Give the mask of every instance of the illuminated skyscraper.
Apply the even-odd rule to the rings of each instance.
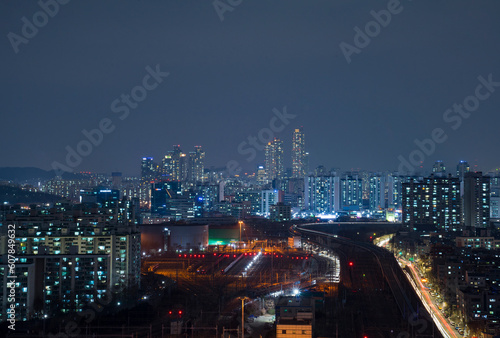
[[[274,140],[268,143],[265,148],[265,167],[267,178],[270,180],[277,179],[281,179],[284,177],[283,154],[283,142],[275,137]]]
[[[151,182],[155,180],[156,174],[156,166],[153,161],[153,157],[143,157],[141,164],[141,180],[140,195],[140,199],[142,203],[149,203],[150,199],[149,188]]]
[[[155,175],[155,165],[153,161],[153,157],[144,157],[143,159],[142,157],[141,168],[141,180],[144,182],[148,182],[148,183],[154,179]]]
[[[188,172],[189,180],[193,182],[202,182],[204,173],[204,160],[205,154],[203,151],[201,146],[195,146],[195,151],[189,153],[189,170]]]
[[[167,152],[162,162],[161,171],[163,177],[169,180],[183,181],[187,179],[188,169],[188,156],[181,151],[180,145],[174,145],[173,150]]]
[[[298,178],[305,177],[307,173],[306,162],[307,162],[306,158],[307,154],[305,150],[305,136],[302,127],[294,130],[292,141],[292,178]]]
[[[257,183],[260,184],[266,184],[267,182],[266,171],[262,165],[260,165],[258,166],[257,177]]]

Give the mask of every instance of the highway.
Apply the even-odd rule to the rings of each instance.
[[[394,330],[388,330],[392,327],[397,332],[404,332],[413,337],[417,333],[421,335],[439,336],[439,329],[430,318],[425,307],[408,280],[392,253],[371,243],[355,241],[332,234],[308,228],[309,224],[296,227],[292,230],[300,233],[304,241],[309,240],[340,254],[341,262],[341,283],[353,292],[362,294],[363,303],[356,304],[357,307],[363,307],[362,314],[358,319],[364,327],[363,334],[371,329],[375,333],[382,333],[389,338]]]
[[[459,337],[453,327],[449,323],[432,301],[428,291],[423,284],[419,275],[414,266],[411,262],[404,261],[407,267],[411,270],[412,276],[409,275],[407,276],[423,303],[427,310],[431,315],[436,325],[444,337],[457,338]]]
[[[448,321],[442,314],[433,302],[428,290],[423,283],[419,274],[412,263],[403,259],[399,258],[401,262],[411,270],[411,276],[405,272],[408,279],[414,288],[417,294],[431,316],[435,324],[443,336],[446,337],[455,338],[460,337],[455,330],[449,323]],[[383,240],[377,241],[377,246],[387,249],[387,246],[392,236],[381,239]]]

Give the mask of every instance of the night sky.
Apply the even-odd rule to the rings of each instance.
[[[297,115],[276,136],[285,141],[285,166],[290,166],[292,131],[303,125],[312,168],[320,164],[344,169],[395,170],[399,164],[398,156],[408,157],[417,147],[413,140],[430,138],[433,129],[442,128],[447,138],[425,157],[424,166],[430,167],[436,159],[444,160],[450,170],[461,158],[485,172],[500,166],[498,131],[500,120],[500,86],[480,90],[481,95],[491,94],[467,118],[454,113],[443,117],[446,110],[474,95],[480,77],[500,82],[500,1],[444,1],[402,0],[386,27],[373,25],[369,43],[352,54],[349,63],[340,47],[341,42],[354,46],[355,26],[365,32],[365,25],[374,19],[371,11],[387,10],[395,1],[298,1],[232,0],[229,9],[219,16],[212,1],[73,1],[61,5],[54,17],[35,15],[42,10],[37,1],[1,1],[0,8],[1,53],[0,166],[34,166],[49,170],[54,161],[66,164],[67,146],[74,148],[85,138],[81,130],[91,130],[106,122],[109,133],[72,169],[102,172],[120,171],[137,176],[142,156],[152,156],[158,160],[177,143],[186,152],[201,144],[206,152],[206,166],[224,167],[229,160],[237,160],[245,169],[252,170],[265,159],[261,150],[251,162],[237,147],[250,136],[256,136],[262,128],[269,128],[275,109]],[[143,78],[158,66],[161,72],[169,72],[155,88],[148,91],[136,89],[137,96],[146,93],[146,97],[127,113],[112,111],[112,103],[138,86],[143,86]],[[32,38],[23,38],[23,17],[33,24],[33,14],[40,26]],[[150,77],[148,87],[156,83]],[[125,105],[120,102],[114,110]]]

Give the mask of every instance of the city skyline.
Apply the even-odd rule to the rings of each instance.
[[[129,337],[303,337],[500,337],[500,149],[497,141],[500,99],[500,1],[488,0],[269,1],[257,0],[167,1],[27,0],[0,2],[0,98],[0,281],[0,325],[6,337],[124,336]]]

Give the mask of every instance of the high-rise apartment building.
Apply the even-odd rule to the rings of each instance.
[[[377,174],[369,177],[369,209],[373,211],[375,210],[384,209],[387,207],[386,202],[386,176],[381,174]]]
[[[302,126],[294,131],[292,138],[292,178],[298,178],[305,177],[307,173],[306,162],[306,158],[307,154],[305,150],[305,137]]]
[[[466,173],[464,176],[463,212],[464,221],[464,225],[476,228],[485,228],[489,226],[490,216],[490,177],[482,175],[482,172],[475,172],[473,173]]]
[[[419,225],[433,225],[442,230],[449,231],[457,231],[461,229],[462,223],[462,214],[460,194],[460,183],[457,177],[438,177],[431,175],[430,177],[411,180],[402,184],[402,209],[403,225],[410,228],[414,228]]]
[[[140,284],[141,251],[140,234],[136,227],[135,218],[130,216],[133,212],[133,207],[125,201],[108,201],[105,207],[97,208],[93,205],[62,203],[58,203],[52,207],[39,207],[28,210],[10,209],[5,212],[5,222],[16,226],[16,251],[19,267],[17,273],[26,272],[20,281],[19,320],[34,318],[41,313],[55,315],[61,312],[79,311],[94,297],[101,298],[110,287],[132,287]],[[4,242],[7,235],[5,230],[0,235],[0,242]],[[0,301],[5,299],[4,289],[0,287]],[[5,254],[5,247],[0,247],[0,256]]]
[[[143,157],[141,164],[141,177],[140,198],[141,202],[148,204],[150,201],[149,187],[151,183],[155,180],[156,176],[157,176],[156,165],[153,160],[153,157]]]
[[[500,188],[495,187],[491,187],[490,198],[490,219],[499,219],[500,217]]]
[[[144,157],[142,158],[141,167],[141,177],[142,181],[147,181],[149,184],[156,176],[156,166],[154,162],[153,157]]]
[[[253,215],[257,215],[261,212],[262,206],[261,202],[263,196],[266,197],[260,192],[262,191],[244,191],[240,192],[235,193],[235,202],[240,203],[250,202],[250,213]]]
[[[201,146],[195,146],[195,150],[189,153],[189,168],[188,173],[189,181],[194,182],[203,182],[204,176],[204,164],[205,152],[203,151]]]
[[[274,140],[268,143],[265,148],[265,167],[267,178],[271,181],[275,179],[284,179],[283,151],[283,142],[275,137]]]
[[[331,176],[309,176],[304,178],[305,184],[304,192],[305,200],[304,206],[306,210],[319,214],[330,214],[336,211],[335,200],[335,182],[338,178]]]
[[[204,173],[204,162],[205,154],[201,146],[195,146],[195,150],[187,154],[181,151],[180,145],[174,145],[172,150],[167,152],[162,161],[160,168],[162,179],[165,180],[186,181],[195,182],[202,181]]]
[[[358,210],[362,208],[363,190],[363,179],[356,174],[350,174],[348,173],[340,179],[340,199],[341,209],[346,210]]]
[[[465,175],[465,174],[470,172],[470,167],[467,161],[461,160],[457,165],[456,175],[462,182]]]
[[[167,152],[162,161],[161,168],[162,178],[167,180],[184,181],[187,177],[187,169],[188,171],[187,162],[188,158],[186,154],[181,151],[180,145],[174,145],[172,150]]]
[[[397,209],[401,207],[401,201],[402,187],[403,177],[399,176],[399,175],[395,173],[393,174],[389,174],[387,178],[387,207],[391,208],[395,208]]]

